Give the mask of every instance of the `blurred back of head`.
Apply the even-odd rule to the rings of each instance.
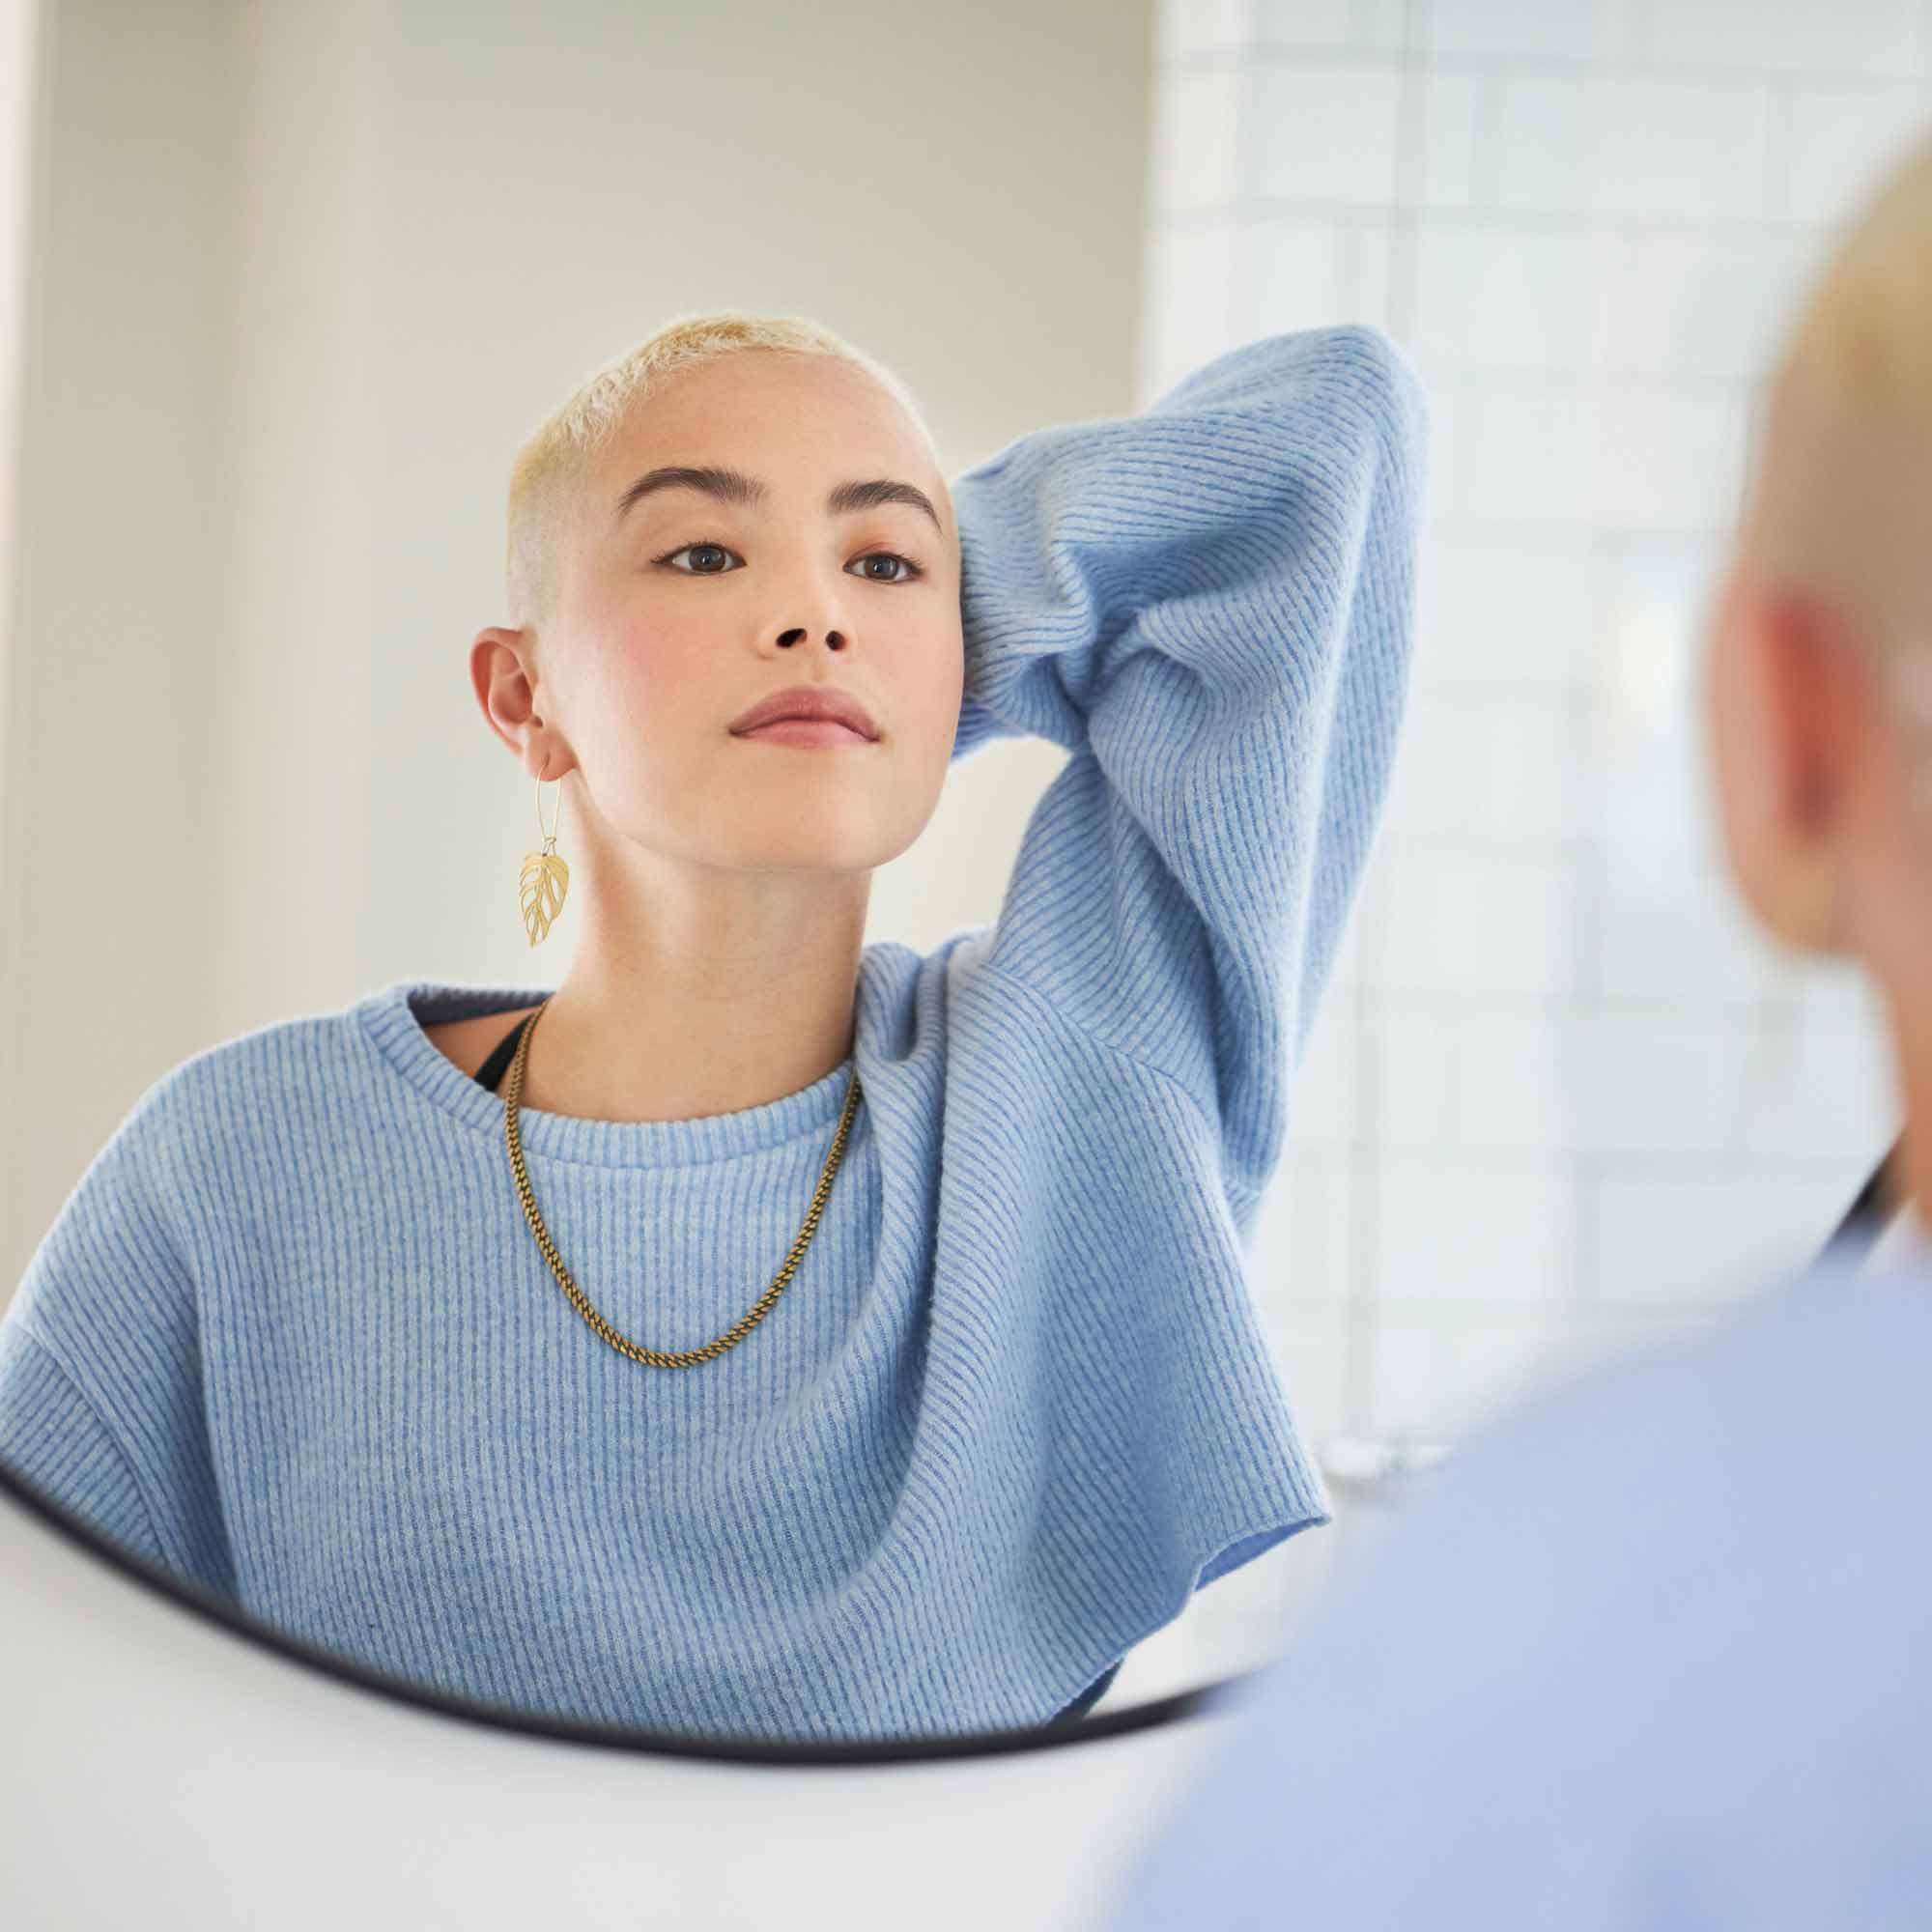
[[[1759,462],[1741,534],[1745,556],[1764,576],[1804,586],[1834,609],[1857,643],[1887,658],[1932,644],[1932,139],[1920,141],[1891,172],[1839,241],[1799,307],[1771,374]]]
[[[1731,871],[1752,911],[1777,938],[1797,951],[1856,956],[1888,1002],[1907,1124],[1902,1166],[1892,1183],[1932,1219],[1932,1145],[1912,1124],[1932,1120],[1932,139],[1920,139],[1888,174],[1834,242],[1798,306],[1769,374],[1732,564],[1714,626],[1709,696],[1719,801]]]

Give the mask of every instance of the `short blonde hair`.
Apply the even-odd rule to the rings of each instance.
[[[557,595],[558,535],[581,502],[579,489],[591,459],[637,408],[673,376],[730,355],[757,351],[831,355],[870,376],[904,409],[929,445],[933,442],[912,392],[895,374],[830,329],[805,317],[728,309],[676,316],[640,344],[586,379],[525,442],[513,462],[508,492],[505,582],[511,627],[542,630]]]
[[[1760,565],[1825,593],[1852,619],[1861,641],[1888,656],[1918,647],[1932,653],[1932,138],[1920,137],[1886,176],[1833,246],[1785,333],[1769,380],[1763,461],[1746,519],[1746,545]]]

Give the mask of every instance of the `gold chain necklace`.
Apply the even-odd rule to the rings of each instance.
[[[800,1233],[771,1287],[742,1319],[718,1338],[696,1350],[669,1352],[643,1348],[618,1333],[584,1297],[565,1268],[538,1212],[523,1158],[519,1126],[520,1100],[528,1044],[547,1001],[532,1013],[524,1028],[504,1080],[505,1132],[515,1181],[527,1223],[555,1278],[585,1321],[612,1348],[640,1364],[663,1368],[684,1368],[716,1357],[740,1341],[769,1313],[792,1277],[809,1245],[840,1161],[861,1092],[855,1063],[843,1109],[829,1155]]]

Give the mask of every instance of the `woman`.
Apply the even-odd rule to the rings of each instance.
[[[724,315],[677,321],[569,398],[518,458],[508,508],[510,625],[479,633],[469,665],[485,720],[535,786],[542,844],[524,863],[520,907],[532,944],[575,911],[583,931],[560,986],[445,985],[417,979],[218,1044],[146,1093],[62,1209],[0,1328],[0,1456],[134,1549],[293,1632],[440,1689],[593,1720],[739,1735],[865,1736],[1037,1723],[1093,1702],[1125,1653],[1209,1581],[1330,1514],[1248,1289],[1244,1248],[1285,1138],[1289,1079],[1309,1033],[1381,809],[1406,684],[1424,436],[1419,385],[1386,337],[1351,327],[1270,337],[1217,357],[1139,416],[1042,429],[947,485],[902,385],[839,339],[799,319]],[[992,737],[1030,730],[1071,753],[1035,810],[999,919],[919,952],[862,938],[871,873],[918,838],[952,762]],[[858,728],[756,726],[799,692]],[[574,840],[543,813],[544,781],[559,781]]]
[[[1749,909],[1787,946],[1858,958],[1885,995],[1907,1124],[1888,1172],[1902,1209],[1876,1254],[1856,1232],[1693,1343],[1653,1350],[1536,1396],[1447,1457],[1253,1688],[1204,1774],[1122,1882],[1109,1927],[1540,1928],[1923,1927],[1932,1896],[1926,1744],[1932,1725],[1932,1540],[1924,1533],[1932,1460],[1932,141],[1887,182],[1809,295],[1774,376],[1761,459],[1710,630],[1706,701],[1727,858]]]

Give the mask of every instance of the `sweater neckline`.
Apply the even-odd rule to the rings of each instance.
[[[631,1168],[685,1166],[758,1152],[807,1134],[829,1133],[842,1110],[858,1056],[856,1051],[815,1083],[758,1106],[718,1114],[660,1122],[616,1122],[570,1116],[524,1106],[519,1109],[519,1135],[526,1155],[598,1166]],[[512,987],[405,979],[362,998],[350,1012],[389,1068],[416,1092],[470,1131],[504,1142],[504,1100],[454,1066],[426,1037],[424,1025],[531,1007],[557,991],[554,986]]]

